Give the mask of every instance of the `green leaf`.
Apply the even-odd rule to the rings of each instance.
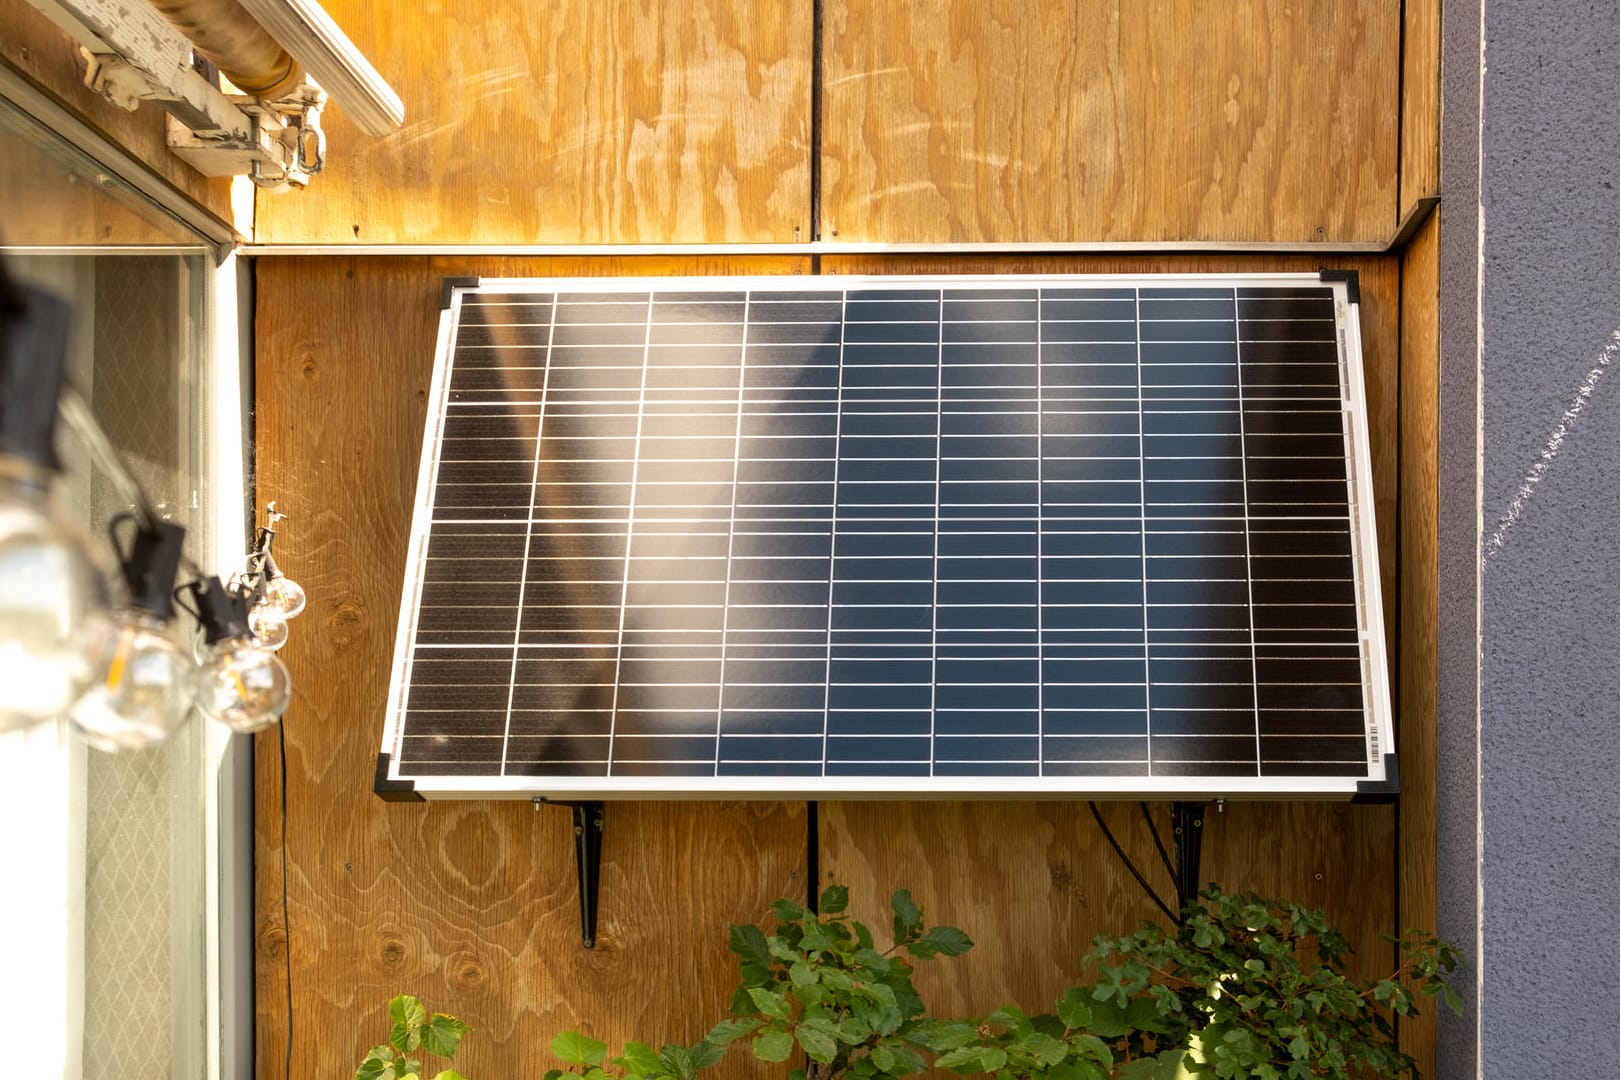
[[[948,1021],[939,1024],[930,1032],[925,1044],[931,1050],[937,1053],[952,1051],[965,1046],[974,1041],[977,1036],[976,1029],[970,1024],[959,1021]]]
[[[454,1017],[447,1014],[434,1014],[430,1021],[421,1029],[422,1045],[427,1051],[439,1056],[448,1058],[454,1055],[461,1040],[469,1029],[465,1023]]]
[[[979,1060],[979,1068],[985,1072],[994,1072],[1006,1064],[1008,1057],[1006,1052],[999,1048],[990,1048],[982,1051]]]
[[[692,1051],[685,1047],[677,1044],[669,1044],[662,1047],[659,1052],[659,1058],[664,1071],[678,1080],[689,1080],[695,1071]]]
[[[872,1049],[870,1056],[872,1061],[880,1071],[890,1074],[898,1063],[898,1058],[894,1050],[882,1043]]]
[[[752,1043],[752,1051],[755,1057],[764,1061],[776,1063],[784,1061],[792,1054],[794,1040],[785,1030],[773,1029],[756,1036]]]
[[[806,919],[804,932],[800,942],[800,947],[806,951],[819,951],[829,949],[833,946],[834,942],[820,922],[813,917]]]
[[[571,1064],[594,1066],[600,1066],[604,1061],[607,1048],[606,1044],[575,1031],[567,1031],[557,1035],[551,1042],[551,1049],[558,1058]]]
[[[783,996],[762,987],[753,987],[748,990],[749,997],[758,1011],[774,1019],[787,1020],[789,1013],[788,1006]]]
[[[837,915],[847,910],[849,895],[847,886],[834,884],[822,892],[819,903],[820,913],[824,915]]]
[[[1036,1031],[1023,1039],[1019,1044],[1022,1049],[1047,1066],[1058,1065],[1067,1055],[1068,1049],[1064,1041]]]
[[[1454,1014],[1460,1017],[1463,1015],[1463,1010],[1462,1001],[1459,995],[1450,985],[1444,987],[1443,992],[1446,1005]]]
[[[355,1080],[381,1080],[386,1074],[391,1076],[392,1063],[396,1053],[390,1045],[380,1045],[372,1048],[355,1073]]]
[[[756,1018],[733,1018],[721,1021],[713,1027],[705,1037],[703,1041],[718,1047],[725,1047],[737,1039],[758,1029],[762,1022]]]
[[[1094,991],[1091,1006],[1092,1017],[1086,1027],[1091,1033],[1104,1039],[1118,1038],[1125,1035],[1131,1030],[1131,1026],[1125,1021],[1125,1010],[1113,1000],[1095,997],[1100,991]]]
[[[934,1067],[967,1072],[979,1071],[979,1063],[985,1048],[980,1045],[975,1044],[961,1046],[938,1056],[934,1062]]]
[[[936,951],[947,956],[959,956],[973,947],[973,942],[964,932],[954,927],[946,926],[935,926],[927,931],[919,941],[933,946]]]
[[[795,1032],[795,1038],[810,1059],[821,1064],[831,1064],[838,1051],[837,1042],[834,1036],[807,1026],[800,1026]]]
[[[913,901],[908,890],[899,890],[894,893],[891,899],[891,907],[895,913],[894,926],[894,941],[899,942],[909,937],[921,928],[922,912]]]
[[[1073,1030],[1086,1028],[1091,1023],[1092,1011],[1087,1002],[1087,995],[1083,988],[1077,986],[1068,988],[1057,1003],[1058,1016],[1067,1029]]]
[[[801,960],[793,963],[790,967],[789,978],[793,985],[797,987],[809,986],[819,981],[820,976],[818,970],[807,962]]]
[[[452,1069],[445,1069],[436,1074],[433,1080],[467,1080],[459,1073]]]
[[[794,902],[785,898],[776,900],[772,905],[772,910],[779,921],[785,923],[796,922],[803,918],[805,911],[801,906]]]
[[[1185,1048],[1179,1047],[1159,1053],[1156,1058],[1157,1070],[1152,1074],[1155,1080],[1179,1080],[1188,1069],[1196,1068],[1196,1064],[1192,1062]]]
[[[891,1051],[895,1059],[895,1064],[886,1071],[893,1076],[904,1076],[924,1072],[927,1068],[927,1064],[919,1054],[902,1045],[879,1044],[884,1048]]]
[[[720,1062],[725,1057],[725,1048],[705,1039],[700,1041],[691,1048],[691,1064],[694,1071],[710,1067]]]
[[[762,931],[758,927],[751,924],[731,925],[729,933],[730,950],[745,959],[768,967],[771,962],[771,952]]]
[[[1028,1016],[1014,1006],[1006,1005],[997,1009],[986,1018],[987,1023],[1000,1025],[1008,1029],[1016,1035],[1024,1035],[1033,1029]]]
[[[628,1072],[643,1076],[655,1075],[661,1068],[661,1062],[656,1052],[644,1043],[633,1041],[626,1043],[622,1057],[615,1058],[613,1062]]]
[[[390,1001],[389,1010],[393,1026],[390,1036],[390,1044],[402,1054],[414,1051],[421,1045],[421,1029],[427,1019],[426,1010],[417,998],[407,995],[399,995]]]

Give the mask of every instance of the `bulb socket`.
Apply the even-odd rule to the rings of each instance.
[[[12,290],[14,297],[0,297],[0,455],[8,455],[55,472],[60,468],[53,444],[60,392],[63,384],[71,309],[67,302],[47,292],[24,286]]]
[[[228,638],[245,636],[250,633],[247,623],[248,601],[247,597],[227,589],[216,575],[189,583],[180,590],[189,593],[195,607],[194,612],[203,630],[205,644],[211,645]]]
[[[159,522],[147,527],[140,527],[134,514],[119,514],[113,521],[109,529],[125,581],[130,591],[130,606],[165,621],[171,620],[175,614],[173,598],[186,531],[183,526],[170,522]],[[126,521],[138,524],[127,553],[119,542],[118,527]]]

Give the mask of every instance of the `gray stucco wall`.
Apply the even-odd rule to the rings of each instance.
[[[1620,964],[1620,348],[1611,348],[1620,317],[1620,2],[1583,0],[1469,0],[1446,5],[1443,141],[1442,368],[1441,926],[1479,962],[1482,991],[1476,1016],[1443,1029],[1441,1076],[1527,1077],[1620,1075],[1620,1008],[1608,986]],[[1484,79],[1479,78],[1480,2],[1484,2]],[[1470,646],[1478,597],[1477,653]]]

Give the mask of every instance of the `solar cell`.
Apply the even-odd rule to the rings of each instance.
[[[447,289],[379,774],[379,790],[432,796],[1015,795],[1353,795],[1394,781],[1354,282],[1307,275],[1158,277],[756,278],[485,281]]]

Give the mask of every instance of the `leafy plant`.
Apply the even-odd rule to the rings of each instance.
[[[705,1040],[690,1047],[678,1044],[667,1044],[657,1051],[640,1042],[628,1042],[620,1056],[608,1059],[607,1044],[575,1031],[568,1031],[555,1036],[551,1045],[553,1053],[561,1060],[576,1067],[570,1070],[551,1069],[545,1075],[545,1080],[559,1080],[564,1077],[575,1077],[584,1080],[690,1080],[701,1070],[719,1062],[724,1056],[724,1048]]]
[[[1152,926],[1124,937],[1099,937],[1087,959],[1102,965],[1091,991],[1089,1027],[1126,1063],[1119,1077],[1176,1077],[1172,1065],[1192,1075],[1263,1080],[1419,1076],[1415,1060],[1398,1049],[1391,1015],[1415,1016],[1417,997],[1405,983],[1410,980],[1424,997],[1440,996],[1460,1016],[1461,1002],[1443,978],[1462,961],[1457,948],[1432,936],[1412,931],[1397,941],[1399,965],[1389,976],[1368,983],[1350,979],[1343,970],[1349,944],[1320,912],[1252,895],[1230,895],[1211,885],[1188,909],[1175,932]],[[1135,1064],[1152,1058],[1158,1071]]]
[[[392,1024],[388,1043],[376,1046],[367,1055],[355,1073],[355,1080],[420,1080],[423,1068],[419,1055],[423,1051],[447,1059],[452,1058],[462,1038],[469,1029],[461,1020],[447,1014],[435,1013],[430,1015],[418,999],[408,995],[398,995],[389,1002],[389,1012]],[[466,1080],[461,1074],[447,1067],[434,1075],[433,1080]]]
[[[869,928],[848,916],[848,889],[836,884],[821,894],[818,913],[785,899],[774,903],[775,933],[767,936],[755,925],[732,926],[729,946],[740,958],[741,983],[731,1002],[734,1018],[718,1025],[708,1038],[722,1045],[752,1033],[751,1050],[759,1060],[784,1063],[798,1048],[806,1055],[807,1066],[790,1072],[791,1080],[823,1080],[848,1075],[866,1080],[883,1080],[922,1072],[928,1064],[919,1051],[926,1045],[930,1026],[921,1019],[925,1007],[912,982],[912,959],[959,955],[973,946],[964,932],[950,926],[925,927],[923,915],[906,890],[894,893],[891,945],[880,953]]]
[[[894,893],[891,944],[880,952],[868,927],[848,917],[848,890],[835,884],[821,896],[818,913],[781,899],[772,906],[776,926],[769,935],[753,924],[731,927],[730,948],[739,957],[739,980],[729,1016],[694,1047],[627,1044],[624,1055],[608,1060],[606,1044],[571,1031],[557,1037],[552,1049],[573,1071],[552,1070],[545,1080],[686,1080],[721,1060],[731,1045],[747,1039],[754,1058],[782,1064],[802,1053],[803,1067],[790,1068],[788,1080],[895,1080],[934,1068],[1004,1080],[1293,1080],[1419,1077],[1415,1061],[1397,1048],[1392,1017],[1415,1015],[1419,997],[1440,997],[1456,1012],[1461,1004],[1443,978],[1462,961],[1454,946],[1416,931],[1395,942],[1400,959],[1396,972],[1373,982],[1352,981],[1343,968],[1349,945],[1321,914],[1295,904],[1206,889],[1171,932],[1152,925],[1132,935],[1098,937],[1082,964],[1095,967],[1095,978],[1064,990],[1051,1013],[1030,1015],[1008,1004],[981,1018],[930,1018],[912,982],[913,960],[964,954],[973,942],[954,926],[926,927],[922,912],[906,890]]]

